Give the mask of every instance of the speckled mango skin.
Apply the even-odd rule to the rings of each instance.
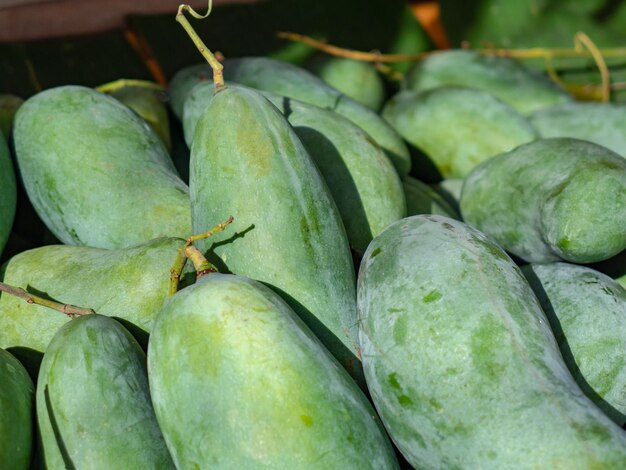
[[[361,373],[357,342],[355,276],[348,243],[338,210],[322,177],[291,127],[277,108],[255,90],[229,87],[215,94],[198,124],[191,149],[190,182],[193,228],[198,234],[234,215],[234,221],[227,230],[197,244],[205,252],[213,247],[213,253],[221,259],[218,268],[261,281],[278,290],[342,364],[358,378]]]
[[[402,91],[388,101],[383,110],[383,116],[407,142],[430,159],[443,178],[464,178],[475,166],[493,156],[535,139],[537,135],[527,119],[510,106],[484,91],[458,87],[442,87],[422,92]]]
[[[460,204],[464,220],[495,239],[504,249],[529,262],[545,262],[565,260],[577,263],[590,263],[610,258],[626,248],[626,159],[605,148],[589,142],[566,138],[554,138],[539,140],[495,157],[479,166],[465,179]]]
[[[23,366],[15,357],[5,350],[0,349],[0,437],[0,468],[8,470],[21,470],[28,469],[32,454],[34,433],[33,426],[35,389],[31,379]]]
[[[195,284],[180,291],[169,300],[157,318],[148,348],[148,367],[151,393],[158,420],[177,468],[265,468],[394,469],[398,467],[393,450],[371,405],[349,376],[281,298],[262,284],[244,277],[214,273],[204,276]]]
[[[407,215],[410,216],[422,214],[434,214],[460,219],[460,216],[454,208],[438,193],[428,185],[407,175],[402,182],[406,197],[407,207]]]
[[[560,262],[556,263],[525,265],[522,270],[538,298],[551,326],[566,364],[580,387],[595,404],[620,426],[626,423],[626,290],[610,277],[587,267]]]
[[[485,469],[621,469],[626,459],[626,434],[597,408],[579,389],[564,363],[543,312],[520,270],[504,252],[484,235],[459,221],[435,215],[410,217],[395,223],[373,240],[363,258],[359,274],[358,297],[360,340],[367,383],[376,408],[392,439],[414,468],[444,469],[478,468]]]
[[[42,455],[46,468],[54,469],[71,468],[100,469],[105,470],[117,468],[175,469],[156,421],[150,397],[146,365],[146,356],[132,336],[115,320],[105,316],[94,314],[76,318],[62,327],[56,334],[44,356],[37,382],[37,420],[41,439]]]
[[[27,100],[19,109],[14,124],[14,140],[18,165],[27,193],[38,214],[57,238],[66,244],[90,246],[113,249],[131,246],[162,236],[189,236],[191,228],[188,187],[178,176],[163,144],[147,124],[132,111],[115,99],[91,89],[77,86],[64,86],[43,91]]]
[[[544,74],[526,66],[521,62],[510,58],[490,56],[475,51],[461,50],[449,50],[434,54],[416,63],[407,74],[403,84],[403,88],[415,91],[422,91],[444,86],[460,86],[484,90],[526,115],[539,109],[573,101],[572,97]]]
[[[1,254],[8,239],[12,227],[16,209],[16,199],[17,195],[15,175],[9,152],[8,145],[1,131],[0,133],[0,254]]]
[[[396,131],[375,112],[350,98],[325,83],[307,70],[282,61],[261,57],[248,57],[224,60],[224,77],[227,82],[234,82],[257,89],[274,93],[337,112],[347,118],[367,132],[383,149],[394,165],[400,177],[409,173],[411,162],[408,149]],[[182,69],[173,79],[170,88],[174,94],[172,98],[174,105],[179,108],[182,116],[182,107],[187,94],[194,86],[193,76],[197,82],[213,76],[207,64],[201,64]]]
[[[558,137],[568,137],[586,140],[606,147],[626,158],[626,105],[615,103],[583,102],[571,102],[539,110],[529,116],[530,122],[543,138]]]
[[[154,317],[165,301],[169,285],[170,269],[174,264],[178,251],[184,244],[184,239],[162,238],[132,248],[117,250],[109,250],[86,247],[64,246],[46,246],[23,252],[10,259],[2,268],[2,281],[11,285],[44,294],[58,301],[92,309],[101,314],[120,318],[131,323],[145,334],[150,332]],[[69,321],[67,316],[45,307],[27,303],[15,297],[2,293],[0,297],[0,348],[23,347],[40,352],[44,351],[57,330]]]
[[[347,119],[335,112],[267,92],[263,92],[264,96],[283,113],[320,171],[339,210],[351,248],[362,254],[372,238],[393,222],[406,216],[406,204],[401,182],[393,166],[380,147],[364,131]],[[197,123],[214,94],[212,81],[205,81],[196,85],[189,94],[185,103],[183,126],[187,142],[191,143]]]

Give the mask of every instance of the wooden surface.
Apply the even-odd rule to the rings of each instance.
[[[134,14],[170,13],[174,16],[180,3],[186,3],[203,13],[207,9],[207,0],[78,0],[0,0],[0,42],[14,42],[56,37],[88,34],[123,27],[125,15]],[[214,0],[214,6],[238,3],[254,3],[260,0]]]

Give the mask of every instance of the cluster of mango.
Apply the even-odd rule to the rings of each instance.
[[[212,82],[212,69],[205,64],[182,69],[169,83],[171,111],[181,120],[190,155],[188,184],[181,179],[166,148],[171,145],[165,111],[146,112],[129,93],[106,94],[77,85],[45,90],[21,104],[13,122],[12,141],[19,177],[35,210],[61,244],[19,252],[4,264],[1,281],[39,299],[60,301],[72,317],[3,293],[0,300],[0,437],[0,464],[1,468],[29,468],[39,435],[37,459],[49,468],[399,468],[624,468],[626,458],[626,316],[624,249],[626,238],[626,106],[579,103],[544,76],[512,60],[465,51],[438,52],[413,67],[399,92],[384,104],[385,86],[371,65],[344,60],[330,60],[318,73],[334,87],[302,68],[267,58],[254,57],[224,60],[225,85]],[[7,144],[0,136],[1,244],[6,242],[15,209],[15,178]],[[223,230],[191,239],[231,217],[235,220]],[[69,304],[94,310],[80,315]],[[185,255],[195,267],[185,269]]]

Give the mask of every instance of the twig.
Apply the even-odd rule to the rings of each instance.
[[[94,314],[96,312],[92,309],[78,307],[68,304],[63,304],[52,300],[46,299],[30,293],[23,289],[18,287],[16,287],[0,282],[0,291],[4,292],[22,299],[30,304],[35,304],[47,307],[58,311],[66,315],[71,318],[78,316],[90,314]]]

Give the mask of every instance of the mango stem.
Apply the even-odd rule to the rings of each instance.
[[[200,15],[193,10],[189,5],[183,4],[180,5],[176,16],[176,21],[180,23],[199,51],[212,68],[215,93],[226,87],[225,86],[223,75],[223,66],[200,38],[184,15],[184,11],[188,11],[190,15],[197,19],[204,19],[210,15],[212,7],[212,0],[209,0],[208,5],[208,12],[204,15]]]
[[[196,271],[197,279],[205,275],[213,272],[217,272],[217,270],[195,246],[190,245],[186,247],[185,252],[186,257],[191,260],[194,265]]]
[[[34,295],[21,288],[13,286],[0,282],[0,291],[4,292],[22,299],[30,304],[35,304],[47,307],[58,311],[66,315],[71,318],[78,316],[90,314],[94,314],[96,312],[92,309],[82,308],[68,304],[61,303]]]

